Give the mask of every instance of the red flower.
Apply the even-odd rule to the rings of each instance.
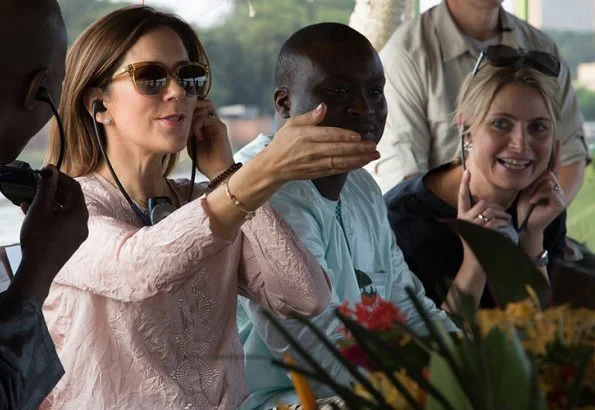
[[[354,344],[349,346],[341,348],[340,351],[348,361],[357,366],[360,366],[366,369],[371,371],[376,370],[376,366],[371,363],[367,354],[363,350],[359,344]]]
[[[345,301],[337,307],[337,311],[346,317],[355,321],[362,326],[371,330],[380,331],[391,330],[396,322],[406,325],[407,319],[392,302],[386,301],[375,295],[361,295],[361,302],[355,304],[355,309],[351,309],[347,301]]]
[[[574,380],[575,376],[575,370],[573,366],[566,364],[562,364],[564,365],[560,365],[560,369],[559,370],[561,382],[566,384],[569,383]]]
[[[372,330],[383,331],[393,329],[395,322],[406,324],[407,319],[396,307],[393,303],[383,300],[379,298],[370,315],[368,318],[367,325],[368,329]]]
[[[361,304],[364,306],[372,306],[376,303],[378,299],[377,294],[372,294],[368,296],[369,295],[362,294],[361,297]]]
[[[352,317],[353,312],[354,311],[349,308],[349,303],[348,301],[344,301],[335,309],[344,316],[348,317]]]

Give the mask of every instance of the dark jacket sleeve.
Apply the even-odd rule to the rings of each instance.
[[[0,409],[37,409],[43,400],[49,393],[64,374],[64,370],[60,362],[43,317],[40,305],[36,299],[24,296],[10,287],[6,292],[0,294]]]

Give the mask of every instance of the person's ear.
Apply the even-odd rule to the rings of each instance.
[[[457,127],[460,136],[466,138],[464,139],[469,139],[470,135],[470,128],[466,119],[463,114],[458,114],[457,117]]]
[[[38,100],[37,95],[38,97],[39,90],[44,84],[48,74],[48,68],[42,68],[35,71],[31,77],[26,87],[26,91],[24,97],[22,101],[22,106],[27,110],[32,110]]]
[[[94,112],[96,113],[96,118],[97,122],[104,124],[111,124],[111,117],[107,112],[108,108],[104,99],[104,94],[99,87],[93,87],[85,91],[83,98],[84,104],[87,111],[92,117]]]
[[[275,90],[274,96],[275,106],[276,111],[280,117],[287,119],[290,118],[290,104],[289,91],[284,87]]]

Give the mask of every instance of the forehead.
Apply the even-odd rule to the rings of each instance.
[[[330,77],[339,77],[354,80],[367,80],[376,79],[380,77],[384,78],[384,73],[381,61],[377,53],[370,45],[364,44],[355,44],[327,43],[315,49],[303,54],[299,60],[300,64],[298,72],[307,73],[311,79],[320,82]]]
[[[512,114],[515,116],[528,118],[545,117],[550,118],[551,116],[543,96],[535,87],[526,84],[518,83],[509,83],[502,87],[495,95],[489,110],[490,113],[503,113]]]
[[[128,51],[124,57],[124,63],[128,64],[136,62],[149,61],[159,61],[168,64],[173,64],[189,59],[187,51],[179,35],[172,28],[164,26],[152,29],[143,34]]]

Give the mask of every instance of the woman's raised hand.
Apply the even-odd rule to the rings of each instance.
[[[317,126],[323,119],[326,114],[327,109],[325,104],[320,104],[316,109],[302,115],[290,118],[286,123],[276,134],[269,146],[253,159],[262,162],[281,184],[291,180],[308,180],[336,174],[345,173],[362,167],[380,156],[376,149],[376,144],[369,141],[363,141],[358,133],[349,130],[333,127]]]
[[[501,205],[480,200],[474,205],[471,203],[470,182],[471,176],[469,171],[465,169],[459,189],[458,206],[457,218],[463,220],[488,228],[493,229],[505,228],[510,225],[512,221],[511,216]]]
[[[529,216],[525,230],[528,235],[541,235],[547,226],[551,224],[564,210],[566,206],[564,198],[564,193],[559,184],[558,177],[560,168],[559,141],[556,141],[552,155],[552,168],[544,171],[531,185],[521,192],[517,204],[517,211],[519,222],[524,221]]]
[[[192,139],[196,140],[197,151],[196,160],[199,171],[211,180],[224,171],[234,163],[233,156],[225,124],[219,119],[214,106],[210,100],[207,99],[203,100],[198,100],[194,112],[192,122],[191,132],[188,143],[188,153],[192,159]]]

